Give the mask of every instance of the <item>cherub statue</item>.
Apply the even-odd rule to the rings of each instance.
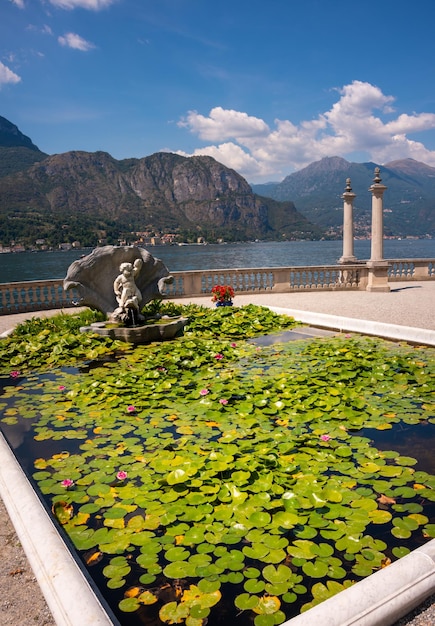
[[[118,308],[113,313],[112,318],[127,321],[131,313],[133,316],[133,322],[136,323],[140,317],[140,305],[142,301],[142,295],[135,282],[135,278],[139,275],[143,263],[142,259],[135,259],[134,264],[127,262],[121,263],[119,270],[121,272],[114,281],[113,287],[118,304]]]
[[[145,321],[138,313],[143,306],[152,300],[161,298],[166,287],[172,283],[174,279],[162,261],[155,258],[145,249],[134,246],[105,246],[96,248],[88,255],[73,262],[68,269],[68,273],[64,281],[64,290],[75,289],[79,295],[77,302],[81,306],[88,306],[104,313],[108,320],[118,323],[124,323],[130,326]]]

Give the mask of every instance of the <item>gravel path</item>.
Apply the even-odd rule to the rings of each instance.
[[[55,622],[49,610],[30,567],[2,500],[0,501],[0,626],[54,626]]]

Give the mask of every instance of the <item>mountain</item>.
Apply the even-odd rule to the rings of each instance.
[[[0,116],[0,145],[3,147],[24,147],[36,151],[40,151],[33,143],[30,138],[21,133],[17,126],[12,123],[5,118]]]
[[[368,190],[373,181],[375,163],[353,163],[339,157],[324,158],[286,177],[282,182],[251,186],[238,173],[207,156],[185,157],[171,153],[157,153],[147,157],[116,160],[109,153],[73,151],[51,156],[44,153],[12,123],[0,116],[0,244],[9,245],[12,240],[32,246],[38,238],[51,245],[78,240],[84,245],[95,246],[99,240],[114,244],[120,240],[133,241],[135,232],[151,234],[174,233],[179,240],[196,241],[199,236],[211,242],[220,239],[229,241],[253,239],[318,239],[324,236],[334,238],[342,236],[343,194],[349,177],[355,194],[354,217],[356,236],[369,236],[371,226],[371,194]],[[384,197],[384,228],[386,236],[435,236],[435,168],[411,159],[403,159],[380,166],[382,181],[387,187]]]
[[[51,245],[78,240],[84,245],[96,245],[100,239],[115,244],[120,239],[134,240],[134,232],[178,234],[182,240],[196,241],[199,236],[211,242],[221,238],[228,241],[252,239],[286,239],[319,238],[322,234],[321,228],[311,225],[295,208],[292,202],[280,202],[254,194],[246,180],[237,173],[208,156],[184,157],[171,153],[159,153],[140,159],[127,159],[119,161],[104,152],[91,153],[76,151],[50,156],[43,155],[24,135],[9,128],[3,150],[28,149],[38,156],[33,163],[0,178],[0,243],[7,245],[13,240],[22,242],[31,247],[38,238]],[[17,143],[26,145],[12,145],[11,135],[15,135]]]
[[[372,162],[364,163],[353,163],[339,157],[328,157],[311,164],[305,168],[286,177],[280,184],[252,185],[253,191],[280,201],[292,200],[299,211],[309,220],[332,233],[339,233],[342,226],[342,214],[343,202],[341,196],[346,186],[346,179],[350,178],[353,191],[357,194],[354,203],[355,233],[364,237],[370,232],[372,195],[368,190],[373,181],[376,164]],[[403,159],[380,166],[382,183],[387,186],[384,196],[384,226],[386,235],[405,236],[409,235],[420,236],[428,235],[435,236],[435,168],[411,159]]]
[[[0,178],[7,175],[26,169],[34,163],[42,160],[48,156],[39,150],[37,146],[33,144],[30,138],[26,136],[19,131],[18,127],[10,122],[5,118],[0,116]]]

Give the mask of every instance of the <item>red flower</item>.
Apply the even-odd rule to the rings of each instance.
[[[231,301],[235,294],[234,289],[229,285],[215,285],[212,289],[212,295],[213,293],[212,302],[220,302]]]

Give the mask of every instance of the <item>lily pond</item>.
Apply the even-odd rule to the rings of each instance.
[[[435,462],[433,452],[435,429],[435,350],[351,334],[264,344],[254,338],[297,327],[293,319],[256,306],[209,309],[192,305],[178,308],[168,303],[161,308],[190,317],[182,335],[171,341],[137,346],[78,332],[78,328],[98,318],[91,313],[26,322],[0,344],[2,370],[1,429],[38,492],[122,626],[181,624],[188,626],[278,625],[378,570],[435,536]]]

